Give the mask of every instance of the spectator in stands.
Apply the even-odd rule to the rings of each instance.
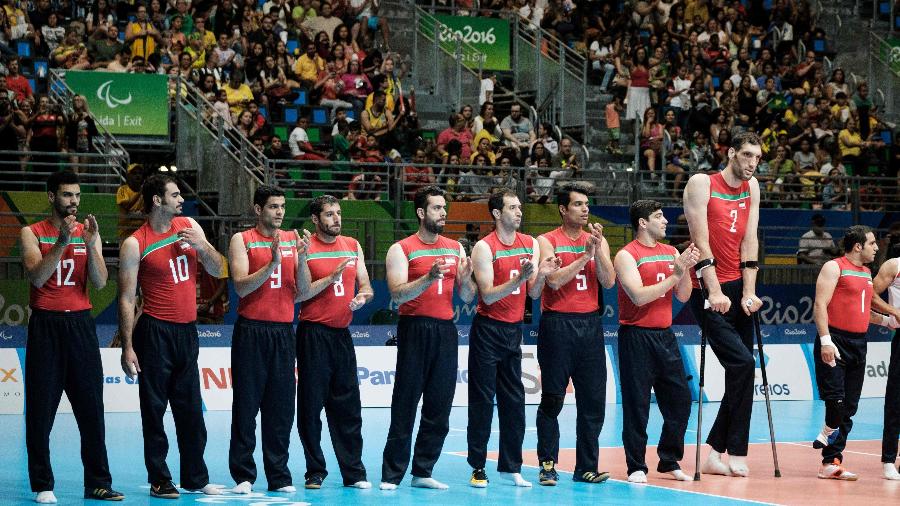
[[[227,33],[220,33],[218,39],[218,44],[213,52],[215,55],[215,63],[219,69],[223,69],[228,71],[232,71],[239,67],[237,63],[237,53],[231,46]]]
[[[656,120],[656,110],[652,108],[648,108],[644,112],[643,120],[641,124],[640,145],[642,155],[646,163],[646,168],[650,171],[652,180],[657,180],[658,176],[656,171],[661,151],[663,135],[663,125]]]
[[[488,71],[484,73],[480,82],[479,101],[479,106],[483,105],[486,102],[493,102],[494,98],[494,90],[497,80],[496,72]]]
[[[537,126],[537,133],[535,141],[532,143],[532,147],[536,143],[543,143],[551,155],[556,155],[559,150],[559,144],[554,136],[552,125],[548,122],[540,122]]]
[[[528,149],[537,138],[534,127],[529,118],[522,115],[522,105],[515,103],[510,107],[510,115],[503,119],[500,126],[505,144],[520,149]]]
[[[33,95],[33,91],[27,79],[20,74],[20,63],[18,57],[10,57],[7,63],[8,72],[6,76],[6,88],[14,93],[13,98],[16,103],[18,103]]]
[[[461,152],[459,153],[462,159],[468,160],[471,156],[473,137],[471,131],[466,128],[466,121],[462,114],[454,113],[449,118],[449,126],[438,134],[436,144],[437,151],[440,155],[443,161],[448,160],[450,154],[447,148],[448,143],[454,140],[458,141],[461,146]]]
[[[463,116],[465,123],[467,129],[472,131],[474,125],[475,117],[473,114],[473,108],[470,104],[466,104],[461,107],[459,112]]]
[[[404,179],[404,190],[407,200],[412,200],[418,190],[423,187],[431,185],[435,183],[435,177],[433,168],[427,165],[427,159],[424,147],[418,147],[415,151],[411,161],[413,165],[408,165],[403,169]],[[393,150],[392,154],[399,157],[399,153]],[[393,157],[392,161],[397,162]]]
[[[344,82],[336,72],[334,61],[328,61],[324,70],[320,72],[315,88],[319,91],[320,99],[318,105],[331,109],[330,120],[333,121],[336,115],[338,109],[348,109],[353,107],[352,103],[340,99],[344,92]]]
[[[55,164],[59,159],[55,154],[60,152],[60,144],[58,129],[64,125],[64,117],[59,111],[57,106],[51,104],[48,96],[43,95],[38,98],[38,107],[34,115],[29,119],[28,124],[30,131],[30,151],[53,154],[34,155],[32,159],[36,164],[35,171],[55,171]]]
[[[365,132],[369,135],[375,136],[380,146],[384,149],[393,147],[393,141],[392,134],[398,122],[405,112],[402,109],[396,117],[393,113],[385,108],[386,96],[382,90],[375,90],[373,97],[373,102],[372,106],[365,109],[361,114],[360,121]]]
[[[622,98],[619,93],[615,93],[612,99],[605,107],[605,112],[606,126],[608,131],[609,139],[606,148],[606,152],[614,154],[622,154],[622,150],[619,144],[621,135],[620,130],[620,113],[624,111],[624,107],[622,103]]]
[[[337,28],[343,23],[341,19],[333,15],[332,4],[327,1],[322,3],[317,16],[311,18],[307,18],[303,23],[303,27],[307,29],[307,33],[316,34],[320,32],[324,32],[329,36],[329,41],[333,43],[331,39]]]
[[[276,65],[274,56],[270,55],[265,55],[264,64],[259,73],[259,82],[263,92],[261,96],[263,104],[272,108],[278,105],[283,105],[288,101],[296,98],[296,96],[289,86],[288,81],[282,69]]]
[[[106,68],[113,61],[124,46],[118,39],[118,26],[109,24],[104,21],[92,34],[88,43],[88,55],[91,62],[91,68],[95,69]]]
[[[851,90],[849,85],[845,80],[845,74],[842,68],[835,68],[832,72],[831,76],[825,87],[826,98],[830,99],[836,99],[837,93],[842,92],[846,96],[851,96]]]
[[[294,72],[300,84],[308,89],[312,89],[315,85],[319,72],[325,69],[325,60],[316,54],[316,45],[312,42],[308,42],[305,46],[305,53],[295,62]]]
[[[55,48],[51,53],[51,59],[54,65],[63,68],[71,70],[82,70],[90,68],[90,63],[85,45],[80,42],[77,31],[70,27],[66,32],[64,41]]]
[[[122,47],[116,56],[105,68],[106,71],[111,72],[119,72],[121,73],[130,72],[131,60],[131,50],[126,47]]]
[[[141,57],[146,61],[151,62],[151,58],[157,53],[157,47],[163,40],[161,33],[149,20],[146,6],[142,4],[137,7],[137,14],[136,19],[127,25],[124,44],[130,46],[132,59],[135,57]]]
[[[480,155],[484,156],[490,164],[494,164],[496,160],[496,155],[493,148],[489,134],[484,130],[483,130],[474,136],[472,152],[468,160],[468,162],[474,165],[476,157]]]
[[[715,159],[708,141],[708,134],[702,131],[698,131],[694,133],[694,143],[691,148],[691,161],[693,166],[697,171],[706,172],[714,171],[716,168],[714,164]]]
[[[327,158],[327,154],[316,150],[310,142],[306,129],[309,128],[309,119],[308,115],[304,114],[298,117],[296,126],[292,131],[288,140],[289,145],[292,157],[296,160],[304,160],[325,161]]]
[[[812,152],[811,144],[809,139],[803,137],[799,144],[800,149],[793,154],[793,160],[798,169],[802,172],[806,172],[810,168],[817,170],[815,153]]]
[[[66,34],[66,29],[59,24],[60,18],[60,14],[56,12],[50,12],[47,18],[47,23],[40,28],[40,32],[42,40],[42,51],[52,52],[64,41]]]
[[[486,123],[494,126],[488,129],[492,142],[499,142],[499,140],[503,135],[496,118],[494,115],[494,104],[488,101],[482,104],[480,108],[480,114],[474,118],[472,130],[473,134],[477,135],[484,128]]]
[[[382,35],[382,39],[385,47],[389,49],[390,45],[389,40],[390,36],[389,27],[385,19],[378,16],[378,4],[372,0],[350,0],[348,12],[349,14],[348,18],[355,19],[358,21],[352,28],[352,33],[354,40],[362,41],[362,45],[371,46],[371,35],[380,30]]]
[[[120,244],[142,225],[144,220],[142,215],[143,203],[141,189],[144,179],[144,167],[139,164],[129,164],[125,183],[118,188],[116,195],[116,203],[118,210],[118,221],[117,234]]]
[[[361,70],[361,65],[358,57],[352,57],[348,65],[348,70],[341,78],[344,85],[342,99],[352,103],[354,108],[357,112],[364,110],[366,100],[368,95],[373,92],[373,87],[367,76]]]
[[[649,61],[646,49],[639,46],[634,52],[633,60],[622,61],[619,57],[616,61],[617,72],[621,75],[628,75],[629,81],[627,95],[627,102],[626,119],[640,119],[647,108],[651,107],[649,88]]]
[[[835,244],[831,234],[824,230],[826,222],[825,217],[821,214],[816,213],[811,217],[811,229],[803,234],[799,241],[799,246],[797,254],[797,259],[799,264],[809,264],[821,266],[826,262],[839,255],[839,251]]]
[[[65,130],[67,149],[70,154],[70,162],[75,165],[75,172],[83,172],[81,165],[89,163],[91,159],[78,154],[93,152],[93,139],[99,133],[88,109],[86,97],[82,95],[76,95],[73,99],[73,110],[66,120]]]
[[[846,166],[851,170],[853,174],[858,174],[862,168],[861,157],[864,151],[863,150],[869,146],[869,142],[864,140],[859,131],[859,126],[856,118],[851,118],[847,123],[845,129],[841,130],[838,136],[839,149]]]
[[[532,148],[525,162],[526,166],[532,168],[537,168],[539,160],[546,158],[547,160],[547,167],[549,167],[553,155],[550,154],[543,143],[535,143]]]
[[[26,139],[26,121],[15,108],[14,102],[10,100],[8,95],[0,95],[0,151],[10,152],[6,154],[0,154],[0,171],[9,171],[24,170],[19,160],[19,156],[11,153],[19,150],[20,139]],[[14,185],[4,185],[3,190],[20,190],[22,186]],[[0,75],[0,84],[5,80],[4,76]],[[6,176],[0,179],[8,179]]]
[[[552,157],[551,163],[551,167],[555,169],[561,169],[567,171],[567,177],[579,177],[579,172],[582,166],[578,154],[573,148],[572,140],[568,138],[563,138],[560,142],[560,148],[558,153]]]
[[[244,83],[244,75],[242,70],[236,70],[231,73],[230,78],[227,83],[222,89],[226,92],[228,102],[232,115],[236,118],[239,113],[248,106],[248,104],[254,100],[254,96],[250,87]]]
[[[822,208],[834,210],[847,210],[849,207],[849,196],[844,175],[843,176],[838,168],[832,168],[825,179],[822,194]]]

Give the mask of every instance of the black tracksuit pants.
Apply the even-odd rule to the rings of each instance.
[[[139,379],[139,394],[144,443],[145,464],[148,472],[148,481],[152,484],[172,479],[166,460],[169,444],[164,428],[163,419],[168,404],[170,404],[175,424],[180,458],[180,485],[187,489],[200,489],[209,483],[208,471],[203,456],[207,439],[207,433],[203,417],[198,368],[199,339],[195,323],[172,323],[143,314],[139,318],[133,333],[133,346],[141,368]]]
[[[885,397],[883,438],[882,447],[882,463],[894,463],[897,457],[898,449],[898,437],[900,437],[900,330],[897,330],[892,340],[891,352]]]
[[[55,482],[50,460],[49,438],[63,391],[68,395],[81,436],[81,455],[84,466],[84,487],[89,488],[111,488],[111,478],[106,451],[103,394],[103,372],[95,326],[89,311],[59,312],[34,309],[29,321],[25,366],[25,414],[29,480],[33,492],[53,491]]]
[[[521,324],[502,322],[477,314],[470,329],[468,363],[468,463],[474,469],[484,468],[486,463],[487,444],[490,436],[495,394],[500,428],[500,443],[498,465],[498,472],[519,473],[522,465],[522,449],[525,427],[525,393],[521,378],[522,356],[521,350],[522,336]]]
[[[229,452],[229,468],[235,483],[249,482],[254,483],[257,477],[257,470],[253,455],[256,444],[256,415],[261,412],[261,431],[263,463],[269,490],[273,490],[293,484],[288,465],[290,436],[294,418],[295,372],[295,338],[291,324],[252,320],[240,317],[234,327],[231,352],[233,399],[231,437]]]
[[[322,324],[302,321],[297,326],[297,351],[300,380],[297,387],[298,428],[306,462],[306,477],[327,475],[325,458],[321,446],[321,412],[324,406],[332,442],[343,480],[343,484],[347,486],[366,479],[366,470],[361,460],[363,445],[361,433],[362,423],[360,393],[357,376],[357,364],[354,346],[348,329],[330,327]]]
[[[605,342],[600,314],[596,312],[583,314],[573,313],[545,312],[540,319],[537,353],[541,373],[542,401],[537,413],[536,422],[538,440],[537,451],[539,461],[558,461],[560,432],[557,413],[546,413],[543,408],[546,396],[556,396],[560,408],[571,377],[575,392],[577,413],[576,426],[576,455],[575,474],[580,475],[587,471],[598,472],[599,438],[605,416],[605,409],[607,376]]]
[[[742,311],[741,304],[743,284],[741,279],[721,284],[722,291],[732,301],[729,313],[723,314],[704,309],[704,300],[700,289],[694,289],[691,294],[690,305],[695,318],[707,334],[706,339],[725,371],[725,390],[717,416],[705,441],[716,451],[736,456],[746,456],[748,452],[750,421],[751,417],[756,363],[752,352],[754,339],[753,320]]]
[[[657,405],[664,419],[662,431],[657,449],[659,460],[657,471],[664,473],[680,469],[679,463],[684,453],[684,438],[691,409],[691,397],[677,340],[671,328],[657,329],[623,325],[619,327],[618,344],[623,415],[623,428],[622,435],[628,475],[638,471],[648,472],[645,459],[651,388],[655,391]]]
[[[831,464],[834,460],[843,461],[842,453],[847,444],[847,438],[853,426],[852,418],[857,411],[865,376],[867,347],[865,333],[851,333],[829,326],[829,332],[841,358],[833,368],[821,360],[821,345],[817,336],[814,345],[815,369],[820,398],[826,401],[843,400],[843,419],[839,425],[839,435],[834,444],[822,448],[822,463]]]
[[[433,468],[439,457],[446,436],[449,431],[449,416],[455,391],[458,368],[458,332],[452,321],[416,316],[401,316],[398,326],[398,333],[396,377],[392,396],[391,411],[391,422],[383,455],[382,482],[399,484],[409,465],[412,435],[419,399],[423,400],[419,428],[413,453],[412,472],[413,477],[431,477]]]

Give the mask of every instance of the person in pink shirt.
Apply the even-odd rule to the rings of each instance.
[[[445,161],[448,158],[447,145],[451,140],[458,140],[462,146],[461,158],[467,160],[471,154],[471,146],[473,139],[472,133],[466,126],[466,119],[462,114],[454,113],[449,117],[449,127],[442,131],[437,138],[437,150]]]

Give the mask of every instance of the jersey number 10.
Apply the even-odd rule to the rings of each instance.
[[[177,284],[181,282],[189,280],[189,272],[188,263],[186,255],[180,255],[174,260],[170,259],[169,264],[174,283]]]

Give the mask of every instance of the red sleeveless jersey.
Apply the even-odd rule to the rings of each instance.
[[[409,263],[408,274],[408,281],[413,281],[427,274],[430,270],[435,260],[440,257],[444,258],[449,269],[442,279],[434,280],[424,292],[414,299],[400,305],[399,310],[399,315],[425,316],[445,320],[453,319],[453,293],[455,286],[455,281],[460,255],[460,245],[458,241],[439,235],[436,242],[432,244],[427,244],[421,241],[418,234],[414,234],[398,242]]]
[[[521,265],[523,260],[531,260],[534,250],[534,240],[531,236],[517,232],[512,245],[507,246],[501,242],[495,230],[482,239],[488,246],[492,254],[492,262],[494,275],[493,286],[501,285],[521,272]],[[527,287],[523,284],[510,294],[488,306],[480,299],[477,308],[477,313],[495,320],[512,323],[523,321],[524,309]]]
[[[293,233],[278,231],[282,259],[280,264],[260,287],[240,299],[238,307],[238,314],[249,319],[272,322],[289,323],[294,320],[294,301],[297,293],[296,278],[296,240]],[[273,238],[264,236],[254,228],[241,232],[248,258],[248,273],[253,273],[268,266],[272,259],[271,249]]]
[[[545,285],[542,294],[542,311],[551,311],[575,313],[590,313],[598,310],[599,283],[596,276],[596,261],[592,258],[575,277],[556,291]],[[561,268],[566,267],[583,255],[589,234],[582,230],[577,240],[571,240],[560,227],[542,235],[553,246],[555,255],[562,260]]]
[[[342,272],[341,280],[324,289],[314,297],[302,303],[299,317],[301,321],[320,323],[335,328],[346,328],[352,320],[351,301],[355,297],[356,285],[357,262],[359,246],[355,239],[339,235],[334,242],[329,244],[320,240],[317,236],[312,236],[307,262],[313,282],[319,279],[330,276],[342,262],[349,258],[351,259]]]
[[[619,282],[618,286],[619,324],[661,329],[670,327],[672,322],[672,288],[656,300],[639,307],[635,305]],[[648,247],[635,240],[626,245],[623,249],[634,258],[644,287],[655,285],[674,274],[674,261],[678,254],[675,248],[666,244],[658,243],[653,247]]]
[[[870,269],[864,266],[856,266],[844,256],[835,259],[840,269],[840,275],[827,309],[829,326],[852,333],[864,333],[868,330],[871,301],[874,289]]]
[[[744,236],[751,206],[750,187],[748,181],[742,181],[739,187],[733,188],[726,183],[721,172],[710,176],[710,192],[707,210],[707,224],[709,245],[716,262],[715,269],[719,283],[730,282],[741,278],[740,263],[740,246]],[[692,274],[691,278],[694,288],[699,288],[696,275]]]
[[[40,288],[30,285],[30,300],[29,304],[31,308],[52,311],[80,311],[92,308],[88,295],[87,276],[87,267],[88,251],[83,239],[83,225],[78,223],[71,236],[70,241],[49,279]],[[46,256],[57,241],[59,230],[52,223],[49,218],[29,226],[37,239],[42,256]]]
[[[179,239],[177,232],[192,226],[187,217],[174,217],[168,231],[161,234],[155,233],[147,221],[131,235],[139,241],[140,261],[138,273],[138,285],[144,300],[143,312],[160,320],[177,323],[189,323],[197,320],[197,251],[187,243]]]

